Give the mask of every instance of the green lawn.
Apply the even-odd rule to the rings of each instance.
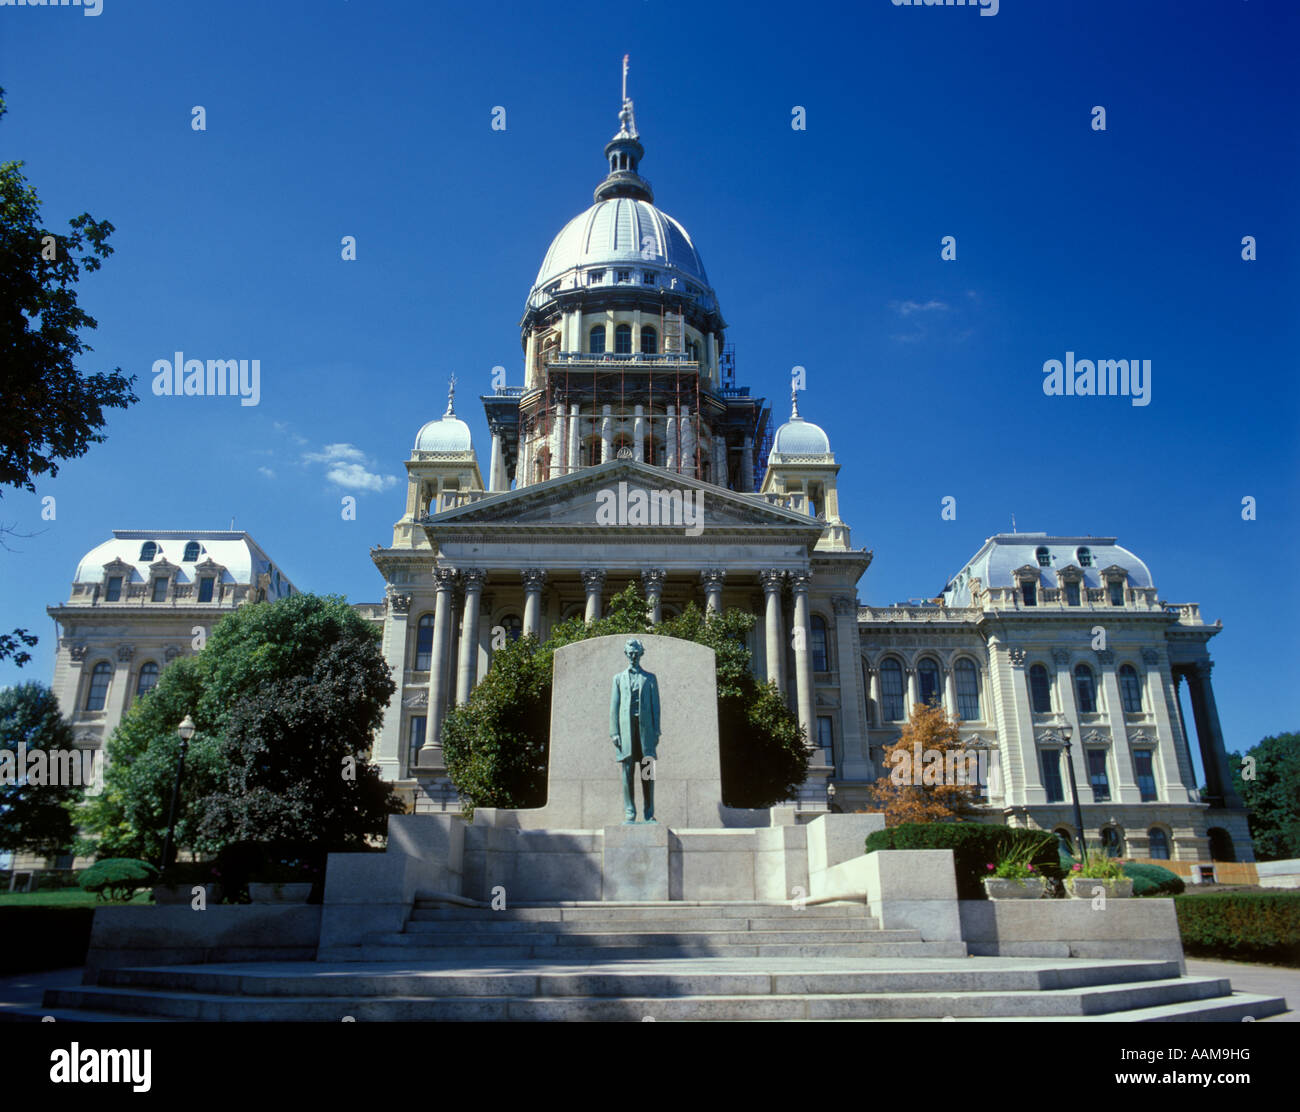
[[[40,891],[29,893],[0,891],[0,907],[15,906],[87,907],[102,906],[123,906],[101,903],[96,896],[79,888]],[[131,902],[137,904],[147,904],[151,902],[151,891],[147,889],[136,893]]]

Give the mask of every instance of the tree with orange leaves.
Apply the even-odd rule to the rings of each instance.
[[[884,772],[869,791],[873,809],[884,813],[887,827],[909,822],[959,821],[974,814],[981,778],[987,783],[990,752],[968,747],[960,736],[957,720],[949,717],[940,705],[916,705],[899,739],[884,750]]]

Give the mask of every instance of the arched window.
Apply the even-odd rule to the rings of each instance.
[[[1124,664],[1119,670],[1118,676],[1124,713],[1135,714],[1140,713],[1142,709],[1141,684],[1135,668],[1129,664]]]
[[[583,466],[594,466],[602,462],[601,457],[603,442],[601,436],[591,436],[584,441],[582,451]]]
[[[1122,835],[1117,827],[1111,826],[1105,826],[1100,832],[1102,846],[1105,856],[1115,858],[1123,856],[1124,850],[1124,844]]]
[[[615,331],[615,354],[627,355],[632,353],[632,329],[630,324],[623,323],[616,326]]]
[[[941,701],[940,675],[938,666],[932,659],[924,658],[918,664],[917,668],[921,702],[926,705],[937,704]]]
[[[650,326],[643,326],[641,330],[641,354],[658,354],[657,334],[656,330]]]
[[[196,541],[191,541],[186,544],[183,555],[183,562],[193,562],[197,561],[200,554],[200,544]]]
[[[1080,568],[1092,567],[1092,555],[1089,548],[1085,547],[1080,547],[1076,554]]]
[[[156,662],[148,661],[142,665],[138,677],[136,693],[137,697],[144,695],[156,686],[159,676],[159,667]]]
[[[509,641],[518,641],[522,634],[522,620],[518,615],[512,614],[508,614],[503,617],[499,623],[503,629]]]
[[[1156,860],[1170,860],[1170,850],[1167,833],[1162,829],[1157,827],[1148,831],[1149,848],[1148,853],[1149,858]]]
[[[1045,567],[1050,566],[1051,560],[1048,548],[1044,546],[1041,546],[1036,549],[1036,556],[1038,564]]]
[[[589,353],[594,354],[603,354],[606,350],[606,329],[604,324],[597,324],[591,330],[589,336]]]
[[[1052,708],[1051,703],[1051,692],[1050,681],[1046,667],[1041,664],[1035,664],[1030,669],[1029,674],[1032,710],[1036,713],[1050,713]]]
[[[814,672],[826,672],[830,671],[829,664],[827,629],[825,621],[822,617],[815,615],[811,618],[811,646]]]
[[[418,620],[414,667],[416,671],[430,671],[432,654],[434,623],[434,617],[430,614],[425,614]]]
[[[147,541],[142,545],[139,558],[140,562],[148,562],[154,560],[158,551],[158,547],[156,543],[152,541]]]
[[[92,670],[85,709],[89,711],[100,711],[104,709],[112,673],[112,667],[107,661],[99,661]]]
[[[1096,692],[1094,675],[1090,667],[1086,664],[1080,663],[1074,669],[1076,696],[1079,712],[1085,714],[1091,714],[1096,712]]]
[[[884,660],[880,667],[882,706],[882,721],[901,721],[905,716],[903,673],[900,662],[892,657]]]
[[[964,720],[978,720],[980,716],[980,706],[978,674],[975,665],[969,660],[964,658],[957,661],[955,669],[959,717]]]

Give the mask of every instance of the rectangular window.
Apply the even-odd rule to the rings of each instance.
[[[1067,605],[1072,606],[1078,606],[1081,604],[1080,593],[1080,586],[1078,582],[1070,581],[1065,584],[1065,590]]]
[[[1036,606],[1036,586],[1033,582],[1025,581],[1022,584],[1022,593],[1023,605],[1027,607]]]
[[[1109,784],[1106,766],[1106,749],[1087,749],[1087,762],[1090,781],[1093,793],[1094,802],[1105,802],[1110,800]]]
[[[1148,802],[1157,800],[1157,794],[1153,766],[1153,757],[1150,750],[1136,750],[1134,754],[1135,772],[1142,802]]]
[[[631,279],[631,272],[627,270],[621,270],[616,272],[617,277],[616,279],[618,283],[630,283]]]
[[[816,721],[817,729],[817,744],[822,751],[827,764],[833,763],[833,723],[831,718],[827,716],[818,716]]]
[[[418,754],[425,742],[427,716],[411,716],[408,733],[409,766],[417,763]]]
[[[1041,753],[1041,762],[1043,782],[1048,802],[1062,802],[1064,798],[1060,768],[1059,749],[1043,749]]]
[[[1109,590],[1110,604],[1114,606],[1124,606],[1124,587],[1122,583],[1118,581],[1112,581],[1109,585]]]
[[[644,271],[642,280],[644,285],[656,285],[656,277],[654,271]]]
[[[604,270],[595,270],[588,272],[587,279],[589,285],[602,284],[604,276]]]
[[[152,598],[152,602],[162,602],[166,600],[167,589],[169,580],[165,577],[155,577],[153,581]]]
[[[198,602],[212,602],[214,591],[215,577],[210,576],[200,577],[199,585]]]
[[[107,581],[105,595],[105,600],[115,602],[120,600],[123,580],[123,576],[112,576]]]
[[[967,662],[960,662],[955,669],[959,715],[964,720],[975,720],[980,718],[978,676],[975,667]]]
[[[888,721],[898,721],[904,719],[905,715],[903,682],[903,674],[900,666],[894,661],[892,667],[882,667],[880,671],[883,720]]]

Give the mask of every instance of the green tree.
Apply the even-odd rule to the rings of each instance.
[[[112,252],[107,240],[114,227],[85,213],[71,219],[68,234],[52,233],[41,225],[39,198],[22,173],[22,161],[0,162],[0,393],[5,403],[0,409],[0,484],[35,492],[34,477],[57,474],[59,461],[84,455],[90,444],[103,441],[104,408],[124,408],[138,400],[120,369],[83,376],[75,367],[75,358],[94,349],[82,341],[80,332],[97,328],[97,322],[78,306],[76,286],[83,272],[93,273]],[[31,658],[21,647],[34,645],[36,637],[23,629],[0,637],[0,661],[11,657],[19,667]],[[5,114],[4,91],[0,88],[0,118]]]
[[[1265,738],[1244,754],[1233,754],[1231,763],[1234,784],[1247,809],[1251,836],[1258,859],[1266,861],[1300,858],[1300,734],[1292,732]]]
[[[241,607],[218,623],[201,653],[169,664],[152,692],[138,700],[110,740],[105,792],[83,810],[83,824],[98,853],[158,860],[162,850],[179,749],[177,724],[188,712],[197,727],[188,749],[176,834],[177,846],[207,853],[235,840],[295,840],[341,847],[359,845],[368,834],[384,833],[386,816],[402,808],[369,760],[372,738],[395,687],[378,647],[378,632],[341,598],[299,594],[278,601]]]
[[[72,751],[76,749],[72,729],[60,712],[57,698],[49,687],[36,683],[27,683],[0,690],[0,850],[23,850],[50,857],[70,847],[76,833],[67,807],[81,797],[80,787],[29,782],[22,774],[19,745],[24,744],[27,752]],[[49,768],[48,756],[41,767]]]
[[[653,633],[708,645],[716,654],[721,775],[724,803],[737,807],[765,807],[793,796],[806,774],[808,758],[804,733],[774,687],[758,684],[751,670],[751,655],[743,639],[755,620],[741,611],[707,617],[693,605],[657,626],[649,625],[645,598],[634,583],[611,600],[606,616],[590,624],[576,617],[558,624],[544,643],[528,636],[495,651],[489,670],[466,703],[448,713],[441,735],[450,778],[472,806],[523,808],[541,806],[545,801],[554,651],[564,645],[594,637]]]

